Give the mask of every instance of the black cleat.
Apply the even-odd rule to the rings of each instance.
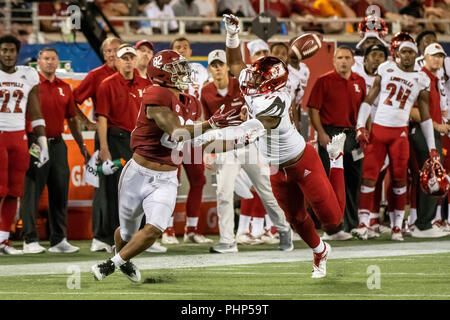
[[[120,267],[120,269],[124,275],[125,274],[132,282],[140,282],[141,279],[141,275],[139,269],[130,261],[128,261]]]
[[[113,262],[109,259],[103,263],[92,266],[91,271],[93,273],[95,280],[99,280],[98,281],[102,280],[106,277],[111,274],[115,271],[115,266]]]

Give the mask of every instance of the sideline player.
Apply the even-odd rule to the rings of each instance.
[[[387,156],[378,178],[374,195],[375,196],[374,203],[374,207],[372,212],[370,212],[370,218],[369,225],[365,225],[360,218],[358,227],[352,230],[352,234],[357,237],[364,240],[379,237],[379,232],[390,233],[390,229],[380,224],[379,219],[379,214],[383,182],[389,163],[389,158]],[[364,54],[364,65],[355,64],[351,69],[365,79],[367,94],[372,87],[376,77],[376,72],[380,64],[386,61],[388,57],[388,53],[387,49],[384,45],[374,44],[367,48]],[[371,119],[374,119],[377,108],[378,101],[377,100],[371,107],[371,114],[370,112]]]
[[[140,272],[130,259],[139,254],[152,245],[167,227],[175,206],[178,184],[177,173],[180,162],[178,151],[179,142],[182,142],[209,129],[230,125],[239,115],[230,116],[235,110],[224,113],[220,110],[207,121],[196,124],[184,124],[193,116],[191,111],[196,109],[194,105],[200,105],[198,99],[183,92],[191,81],[190,76],[191,72],[188,62],[184,57],[172,50],[164,50],[157,53],[149,63],[148,74],[154,84],[145,89],[135,129],[132,131],[131,147],[134,152],[132,158],[123,169],[119,183],[119,211],[120,227],[116,229],[114,237],[117,255],[105,262],[93,266],[91,270],[96,280],[101,280],[112,273],[118,268],[132,281],[136,282],[140,281]],[[146,225],[137,232],[144,213],[146,217]]]
[[[3,199],[3,203],[0,213],[0,253],[9,254],[19,254],[24,253],[12,247],[8,239],[17,209],[18,198],[23,195],[26,170],[29,166],[29,154],[25,124],[26,112],[29,118],[40,149],[39,157],[35,163],[40,169],[49,159],[48,145],[45,130],[45,121],[40,111],[38,88],[39,76],[36,70],[30,67],[16,65],[20,48],[20,41],[12,35],[7,35],[0,38],[0,205]]]
[[[391,165],[395,211],[390,216],[392,228],[392,240],[403,241],[401,230],[405,211],[407,192],[406,182],[407,176],[407,167],[409,155],[408,126],[411,108],[417,99],[420,114],[422,121],[420,125],[425,137],[431,158],[439,159],[435,144],[433,128],[428,106],[428,96],[430,80],[423,72],[414,72],[414,64],[419,50],[413,42],[406,41],[401,43],[398,52],[398,62],[391,61],[381,64],[378,69],[378,74],[370,91],[359,111],[357,124],[358,140],[362,143],[368,143],[365,152],[365,159],[363,165],[363,181],[361,187],[361,191],[359,211],[361,224],[369,225],[369,215],[373,210],[373,200],[376,182],[387,153]],[[379,95],[379,100],[374,120],[371,128],[370,137],[366,129],[366,123],[371,111],[371,107]]]
[[[310,203],[325,230],[336,229],[342,221],[345,207],[345,192],[343,162],[343,150],[346,134],[335,135],[328,147],[331,165],[329,181],[314,146],[308,145],[290,120],[289,109],[291,98],[285,87],[288,75],[287,66],[276,57],[263,57],[247,68],[243,62],[239,45],[239,19],[232,15],[223,15],[227,32],[226,43],[227,57],[234,74],[240,74],[239,80],[242,92],[247,104],[251,119],[230,130],[237,135],[236,140],[215,140],[209,147],[221,146],[222,141],[226,151],[249,143],[259,136],[258,148],[276,171],[271,176],[272,190],[280,206],[284,211],[292,227],[313,250],[314,256],[312,278],[321,278],[326,276],[326,262],[332,247],[320,239],[313,221],[305,209],[305,200]]]

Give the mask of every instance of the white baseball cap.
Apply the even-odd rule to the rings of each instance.
[[[249,42],[247,45],[248,51],[249,49],[250,56],[254,56],[258,51],[267,50],[265,51],[270,51],[269,45],[264,41],[260,39],[259,39]]]
[[[118,49],[120,50],[117,51],[117,55],[120,59],[124,54],[129,53],[130,53],[136,56],[137,54],[135,49],[131,46],[124,46]]]
[[[424,55],[434,55],[440,53],[444,55],[444,56],[448,56],[447,55],[444,50],[442,46],[438,43],[433,43],[429,45],[428,45],[425,50]]]
[[[208,65],[210,65],[213,61],[218,60],[224,63],[225,64],[227,63],[226,56],[226,52],[223,50],[212,50],[208,55]]]

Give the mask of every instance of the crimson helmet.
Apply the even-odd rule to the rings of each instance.
[[[424,193],[434,196],[439,197],[445,197],[449,190],[450,186],[450,179],[447,175],[445,170],[439,161],[428,159],[425,163],[423,167],[420,171],[420,185]]]
[[[394,60],[397,56],[397,52],[402,42],[407,41],[409,41],[415,44],[415,41],[409,33],[405,32],[397,32],[392,38],[390,42],[389,51]]]
[[[243,94],[248,95],[264,94],[277,91],[285,86],[288,78],[288,70],[284,62],[277,58],[272,56],[264,56],[255,61],[253,64],[242,72],[240,76],[240,88]]]
[[[387,26],[385,22],[382,18],[375,16],[366,16],[358,25],[358,32],[361,37],[363,37],[366,32],[377,32],[381,38],[383,38],[387,35],[388,31],[388,30]]]
[[[180,90],[186,90],[191,82],[192,84],[191,75],[191,69],[188,60],[178,53],[172,50],[164,50],[155,54],[147,66],[147,77],[157,84],[168,87],[174,87]]]

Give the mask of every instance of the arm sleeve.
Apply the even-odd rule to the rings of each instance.
[[[322,78],[319,78],[314,85],[309,97],[308,106],[310,108],[314,108],[320,110],[322,106],[323,102],[323,82]]]

